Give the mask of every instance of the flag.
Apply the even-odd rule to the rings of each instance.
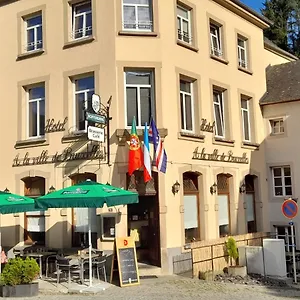
[[[144,182],[146,182],[150,181],[152,177],[151,170],[151,159],[150,154],[149,139],[148,134],[147,123],[145,123],[144,138]]]
[[[131,174],[136,170],[140,169],[143,165],[143,155],[136,129],[136,123],[135,118],[134,116],[132,123],[131,133],[130,138],[129,152],[128,167],[128,171],[129,175],[133,175]]]
[[[153,119],[152,117],[150,121],[149,132],[149,142],[154,144],[154,148],[155,160],[155,164],[159,172],[166,173],[167,165],[167,155],[165,150],[163,144],[161,137],[159,136],[159,132]]]

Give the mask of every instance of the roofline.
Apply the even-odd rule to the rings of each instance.
[[[298,60],[299,58],[296,56],[282,49],[274,44],[274,45],[271,44],[265,41],[264,40],[264,45],[265,49],[270,50],[271,50],[276,53],[294,60]]]
[[[269,28],[272,23],[270,20],[260,14],[238,0],[211,0],[219,4],[224,7],[240,16],[246,20],[257,26],[262,29],[266,29]]]
[[[283,100],[279,102],[272,102],[264,103],[260,103],[260,106],[273,105],[278,104],[282,104],[287,103],[300,101],[300,99],[294,99],[292,100]]]

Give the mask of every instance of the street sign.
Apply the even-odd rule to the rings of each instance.
[[[86,120],[89,121],[96,123],[105,124],[106,124],[106,117],[101,115],[94,114],[87,112],[86,113]]]
[[[88,126],[88,139],[91,140],[100,142],[104,142],[104,130],[105,129],[92,126]]]
[[[293,200],[291,199],[287,199],[289,200],[285,200],[282,205],[282,211],[283,215],[287,218],[292,219],[296,217],[298,212],[298,207],[297,203]]]

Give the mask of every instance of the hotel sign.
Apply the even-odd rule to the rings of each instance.
[[[93,145],[90,150],[88,145],[84,151],[80,152],[76,152],[70,147],[67,148],[60,153],[58,152],[52,155],[49,155],[48,150],[43,150],[39,155],[31,158],[28,151],[23,158],[19,158],[19,154],[14,158],[12,166],[17,167],[35,165],[39,165],[55,163],[60,163],[73,161],[80,160],[94,160],[98,159],[102,161],[106,161],[106,155],[105,148],[101,150],[99,145]]]
[[[247,153],[243,153],[242,156],[234,156],[232,151],[228,151],[227,154],[219,152],[219,150],[218,149],[214,149],[212,153],[206,153],[204,148],[203,147],[201,151],[199,151],[199,147],[196,147],[193,153],[193,155],[192,159],[197,160],[215,161],[222,162],[234,163],[247,164],[249,163],[249,159],[247,157]]]
[[[215,128],[215,121],[213,122],[212,123],[207,121],[207,119],[201,119],[200,129],[201,131],[213,133]]]

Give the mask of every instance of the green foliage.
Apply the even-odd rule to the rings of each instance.
[[[21,258],[19,258],[9,259],[7,264],[5,266],[1,275],[1,284],[6,285],[10,285],[12,286],[22,284],[26,284],[30,283],[38,277],[40,271],[39,266],[36,261],[32,258],[27,257],[25,260]]]
[[[229,237],[226,243],[226,246],[228,254],[230,258],[235,260],[235,261],[237,260],[239,256],[237,247],[235,239],[233,237]]]

